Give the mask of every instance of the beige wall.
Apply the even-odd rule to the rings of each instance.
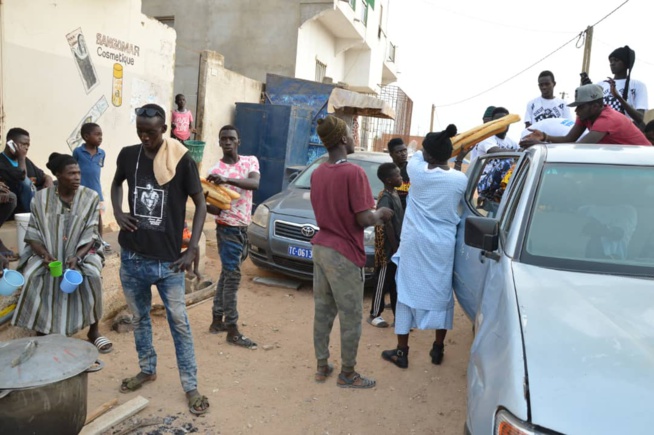
[[[2,82],[2,110],[5,116],[0,122],[3,140],[7,130],[12,127],[23,127],[31,133],[31,146],[28,156],[43,170],[50,152],[70,153],[80,142],[76,137],[80,125],[89,118],[102,127],[104,136],[102,146],[108,155],[102,173],[103,194],[107,207],[105,222],[112,221],[109,192],[117,155],[122,147],[140,142],[136,136],[134,109],[146,103],[157,103],[170,112],[172,104],[175,52],[175,31],[141,14],[141,0],[90,1],[86,0],[2,0],[0,7]],[[84,50],[77,50],[82,59],[78,62],[69,42],[76,43],[78,28],[83,34],[87,45],[88,57],[84,57]],[[114,75],[114,66],[117,62],[123,69],[122,87]],[[105,57],[114,54],[121,58],[113,60]],[[117,89],[122,93],[120,98],[113,98]]]
[[[263,86],[261,82],[246,77],[224,68],[224,59],[222,55],[209,51],[204,51],[201,56],[200,67],[200,81],[198,89],[198,111],[197,116],[198,140],[206,141],[201,170],[201,174],[205,173],[223,156],[218,144],[219,129],[224,125],[234,123],[235,103],[239,102],[254,103],[259,103]]]

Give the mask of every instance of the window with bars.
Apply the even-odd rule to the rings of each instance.
[[[321,62],[317,59],[316,58],[315,77],[315,81],[318,82],[322,83],[326,75],[327,65]]]

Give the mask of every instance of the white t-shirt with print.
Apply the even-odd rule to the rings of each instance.
[[[224,184],[225,188],[231,189],[240,194],[240,198],[231,202],[231,210],[223,210],[216,218],[216,222],[224,225],[233,226],[248,226],[251,222],[253,191],[243,189],[230,185]],[[239,156],[239,160],[234,164],[226,164],[221,160],[210,169],[209,174],[220,175],[227,178],[240,179],[244,179],[248,178],[250,173],[260,173],[258,159],[254,156]]]
[[[570,110],[565,101],[559,98],[545,99],[541,97],[538,97],[528,102],[526,109],[525,116],[523,122],[533,124],[544,119],[555,118],[574,118],[571,114]]]
[[[492,136],[479,143],[475,146],[471,152],[470,162],[470,166],[472,166],[478,157],[486,155],[491,148],[498,147],[505,150],[518,150],[519,148],[518,144],[509,137],[508,136],[502,139],[496,136]]]
[[[646,85],[644,83],[634,79],[630,79],[627,103],[632,106],[637,110],[648,110],[648,98]],[[610,88],[610,84],[605,81],[597,83],[603,88],[604,98],[604,103],[609,106],[618,111],[621,111],[622,107],[620,103],[611,93]],[[626,83],[626,79],[615,80],[616,84],[616,89],[619,94],[623,96],[623,91]],[[628,118],[629,116],[625,113]]]

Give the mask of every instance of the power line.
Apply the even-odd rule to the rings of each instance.
[[[433,3],[429,0],[420,0],[424,3],[426,3],[436,8],[447,12],[454,15],[457,15],[482,22],[494,25],[494,26],[515,29],[528,32],[542,33],[557,34],[571,34],[577,32],[571,31],[556,31],[544,29],[539,29],[527,27],[523,27],[515,25],[499,22],[494,21],[468,14],[449,9]]]
[[[584,30],[551,52],[517,73],[489,88],[470,97],[451,103],[439,105],[436,105],[437,108],[444,107],[448,107],[460,104],[469,101],[487,93],[503,85],[521,75],[553,55],[568,45],[576,40],[580,40],[585,37],[585,30]],[[631,0],[625,0],[625,1],[592,25],[589,27],[593,27],[599,24],[625,5]]]

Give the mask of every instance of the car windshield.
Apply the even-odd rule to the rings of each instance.
[[[377,176],[377,169],[381,163],[373,161],[357,159],[358,158],[349,157],[347,161],[356,164],[363,168],[369,181],[373,195],[377,195],[383,189],[383,185]],[[310,189],[311,176],[313,172],[318,166],[326,161],[327,157],[326,156],[320,158],[315,161],[293,181],[292,186],[296,188],[306,189]]]
[[[651,276],[654,272],[654,187],[651,183],[652,167],[602,165],[596,164],[547,164],[544,168],[534,202],[523,248],[522,262],[548,267],[585,272],[645,276]]]

